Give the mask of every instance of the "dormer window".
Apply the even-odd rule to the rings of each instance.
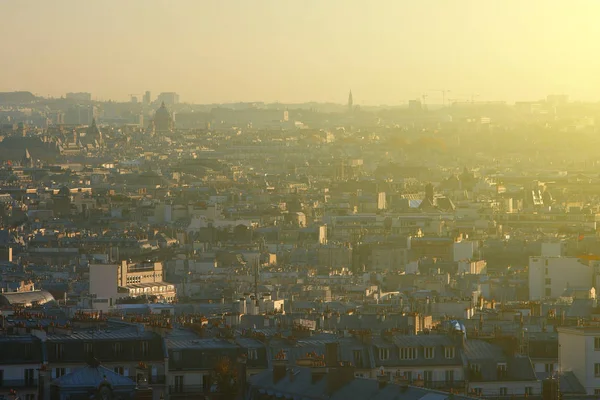
[[[401,348],[400,351],[400,359],[405,360],[413,360],[417,358],[417,349],[412,347],[408,347],[406,348]]]
[[[506,378],[507,376],[507,364],[505,363],[498,363],[497,366],[497,371],[498,379]]]
[[[248,359],[250,360],[254,360],[258,359],[258,354],[257,349],[253,348],[249,348],[251,349],[248,349]]]
[[[388,360],[389,358],[389,349],[387,348],[380,348],[379,351],[379,359],[383,361]]]
[[[455,348],[450,346],[446,347],[445,348],[445,358],[448,359],[454,359],[455,357]]]
[[[123,348],[122,347],[122,343],[118,342],[114,342],[116,343],[113,343],[113,351],[115,356],[120,356],[122,353]]]
[[[425,359],[433,359],[434,357],[434,348],[432,347],[425,347],[424,350],[424,355]]]

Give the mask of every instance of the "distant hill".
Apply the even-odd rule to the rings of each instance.
[[[31,102],[36,100],[36,96],[34,96],[31,92],[23,91],[16,92],[0,92],[0,103],[22,103]]]

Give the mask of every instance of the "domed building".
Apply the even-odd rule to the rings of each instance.
[[[171,114],[166,107],[164,102],[162,102],[161,107],[155,112],[154,121],[155,133],[167,133],[172,131],[174,127],[174,122]]]

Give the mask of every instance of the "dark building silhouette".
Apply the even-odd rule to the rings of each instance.
[[[157,133],[162,133],[171,132],[174,126],[172,115],[166,107],[164,101],[156,112],[154,118],[154,128]]]
[[[348,111],[351,112],[352,112],[353,108],[353,98],[352,91],[350,90],[348,98]]]

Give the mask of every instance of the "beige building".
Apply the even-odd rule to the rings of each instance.
[[[163,266],[161,262],[128,263],[127,261],[122,261],[122,262],[118,269],[118,285],[124,287],[133,284],[162,282],[163,278]]]

